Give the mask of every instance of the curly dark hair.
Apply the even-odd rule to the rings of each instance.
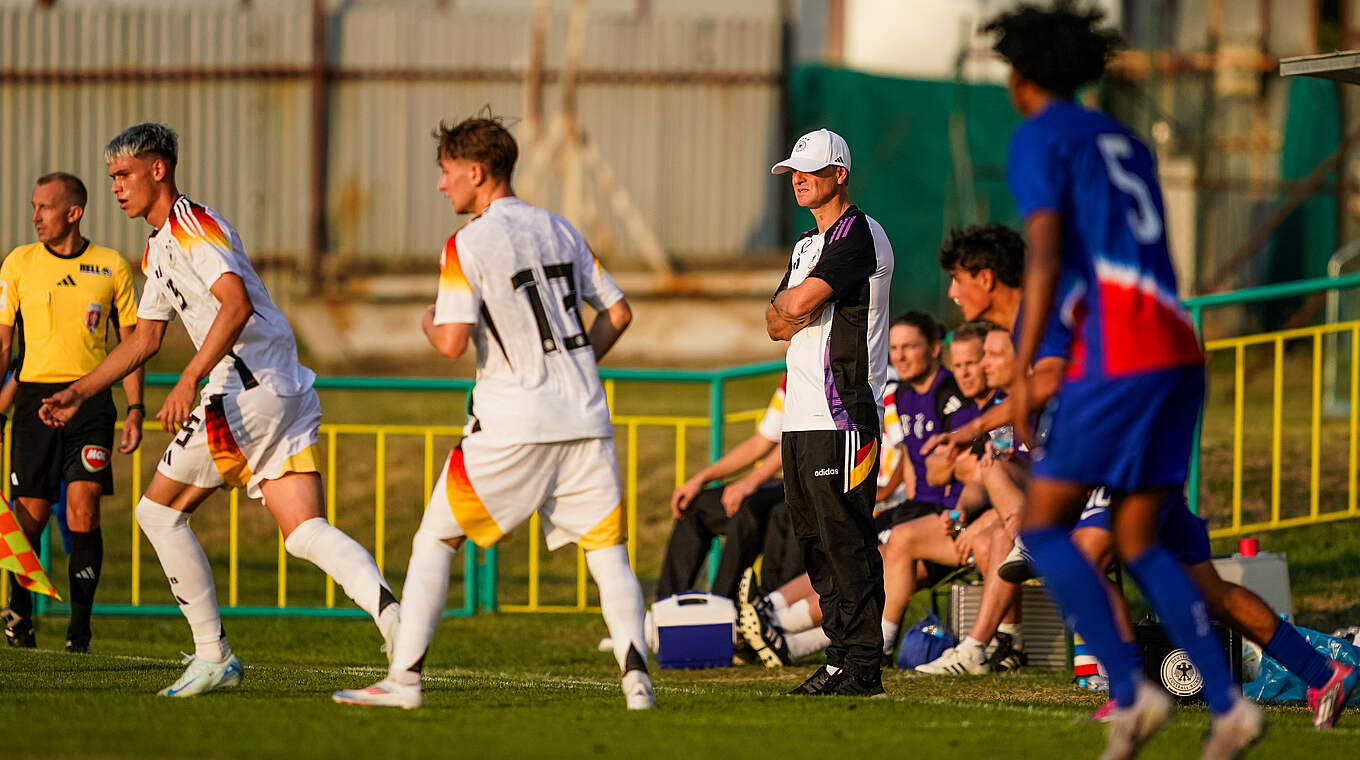
[[[990,269],[999,281],[1010,287],[1020,287],[1024,266],[1025,244],[1019,232],[996,222],[959,229],[952,229],[940,252],[940,265],[948,273],[960,267],[974,275],[985,269]]]
[[[902,314],[893,320],[890,327],[904,325],[915,327],[928,342],[931,346],[940,343],[945,334],[944,326],[927,313],[921,311],[913,310]]]
[[[983,32],[998,35],[994,50],[1008,61],[1023,78],[1058,96],[1071,98],[1079,87],[1100,78],[1112,56],[1124,44],[1118,32],[1109,28],[1097,28],[1105,14],[1099,8],[1079,9],[1074,2],[1063,1],[1046,10],[1027,3],[998,16],[981,28]]]

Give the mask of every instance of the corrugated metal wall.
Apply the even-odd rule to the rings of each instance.
[[[252,254],[302,255],[308,247],[312,18],[299,4],[256,4],[248,10],[226,7],[0,7],[0,234],[0,248],[32,239],[28,201],[35,176],[57,169],[77,172],[91,188],[86,233],[133,256],[140,253],[146,229],[123,218],[108,193],[101,146],[122,127],[141,120],[165,120],[182,134],[181,188],[234,221]],[[591,16],[579,98],[579,121],[669,251],[684,257],[725,256],[777,244],[777,208],[784,187],[770,178],[767,167],[785,147],[779,131],[780,25],[778,17],[712,19],[614,13]],[[521,12],[458,12],[360,3],[329,19],[330,99],[328,185],[329,248],[345,258],[392,259],[433,252],[456,224],[437,190],[430,132],[441,118],[458,120],[486,106],[514,121],[522,114],[528,18]],[[555,16],[548,35],[546,113],[557,111],[556,73],[562,58],[566,16]],[[621,224],[610,221],[616,238],[626,240]],[[540,200],[551,206],[561,200],[552,192]]]

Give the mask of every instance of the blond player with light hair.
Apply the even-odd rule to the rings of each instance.
[[[294,333],[247,258],[239,235],[219,213],[180,194],[175,181],[179,139],[172,128],[145,122],[128,128],[111,140],[104,151],[114,194],[128,218],[144,218],[153,227],[141,264],[147,279],[137,313],[138,329],[91,372],[45,400],[39,414],[53,428],[67,424],[84,401],[144,364],[159,351],[168,322],[178,314],[197,349],[156,416],[165,431],[176,433],[135,511],[138,524],[154,547],[195,642],[195,653],[185,657],[186,671],[161,696],[186,697],[239,684],[244,670],[223,631],[209,562],[188,523],[189,517],[218,487],[243,487],[251,498],[263,498],[283,534],[288,553],[319,566],[374,620],[387,641],[395,629],[399,608],[370,553],[324,519],[322,481],[317,468],[317,436],[322,410],[313,385],[315,374],[298,362]]]

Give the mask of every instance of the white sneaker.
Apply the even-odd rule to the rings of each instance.
[[[630,670],[622,677],[622,690],[626,699],[627,710],[642,710],[656,708],[656,702],[652,685],[648,673],[641,670]]]
[[[1203,760],[1229,760],[1237,757],[1264,735],[1266,726],[1264,717],[1260,709],[1250,701],[1239,696],[1231,709],[1227,712],[1213,718],[1210,725],[1208,737],[1202,753]]]
[[[422,687],[419,683],[410,686],[399,684],[389,679],[385,679],[365,688],[350,690],[341,690],[333,693],[332,698],[336,703],[364,706],[398,707],[409,710],[420,707],[423,703]]]
[[[964,674],[983,675],[991,673],[992,669],[985,657],[985,651],[979,650],[973,647],[966,647],[961,644],[944,651],[939,657],[932,661],[915,668],[913,672],[930,675],[945,674],[960,675]]]
[[[1107,747],[1099,760],[1125,760],[1134,756],[1149,738],[1166,725],[1172,717],[1173,704],[1171,698],[1161,689],[1145,681],[1138,685],[1134,703],[1126,708],[1117,708],[1110,715],[1107,724]]]
[[[182,652],[184,658],[181,663],[187,666],[181,677],[170,686],[157,693],[161,696],[172,697],[189,697],[221,689],[239,686],[243,676],[243,665],[235,653],[223,661],[212,661]]]

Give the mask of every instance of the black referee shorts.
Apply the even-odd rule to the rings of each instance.
[[[70,383],[21,383],[16,392],[12,432],[13,446],[11,483],[13,496],[35,498],[54,502],[60,499],[62,482],[91,481],[99,483],[105,496],[114,493],[111,460],[114,428],[117,412],[109,389],[84,401],[71,420],[62,428],[49,427],[40,420],[38,413],[43,399],[67,387]]]

